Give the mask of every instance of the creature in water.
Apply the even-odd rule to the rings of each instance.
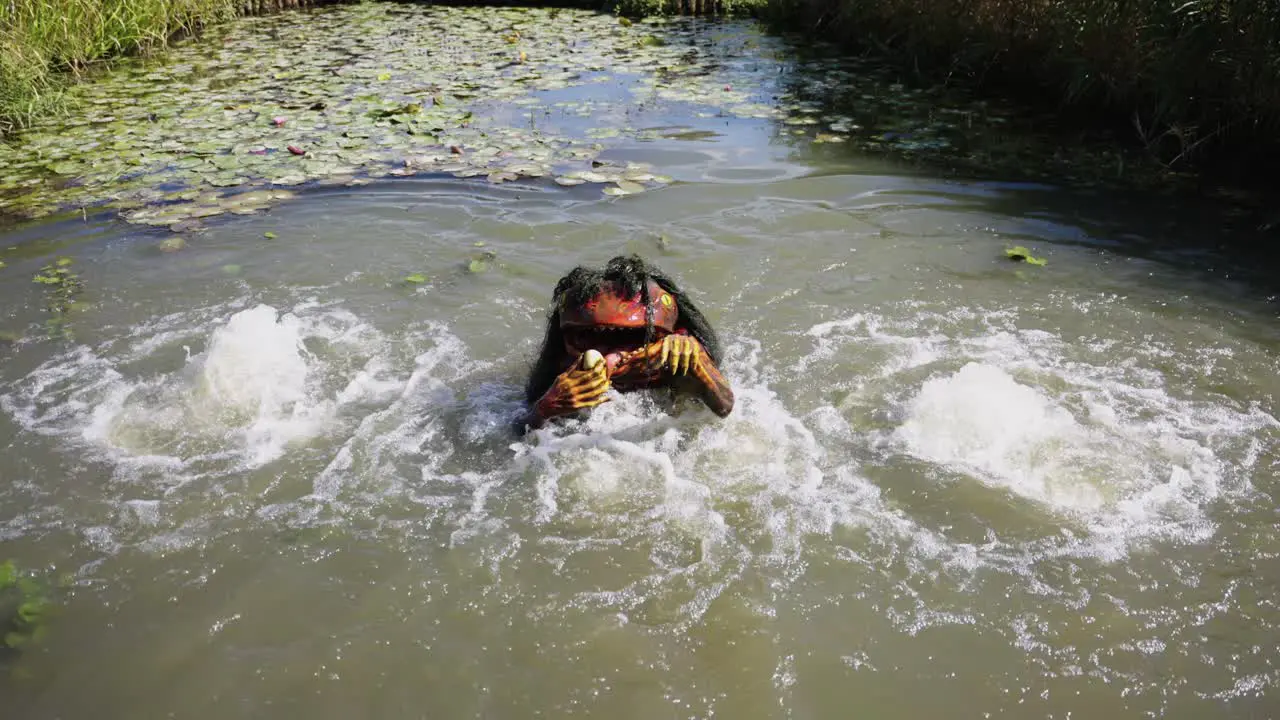
[[[662,272],[635,255],[614,257],[603,270],[579,266],[559,280],[553,294],[553,305],[541,350],[525,388],[529,410],[521,423],[535,429],[550,420],[603,404],[611,387],[622,393],[649,388],[665,388],[697,397],[718,416],[726,417],[733,408],[735,395],[719,369],[720,349],[716,334],[694,303]]]

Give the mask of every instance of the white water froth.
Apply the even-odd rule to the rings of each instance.
[[[1195,542],[1207,539],[1216,531],[1211,513],[1214,503],[1242,501],[1253,491],[1251,480],[1261,445],[1274,444],[1280,422],[1258,405],[1197,396],[1193,375],[1203,352],[1183,358],[1156,344],[1117,349],[1115,342],[1085,343],[1073,347],[1046,331],[1016,328],[1014,313],[983,313],[964,308],[942,314],[912,313],[902,320],[867,314],[815,326],[806,333],[817,345],[803,367],[851,356],[866,364],[841,412],[865,412],[875,406],[893,418],[893,428],[879,433],[881,451],[905,453],[1057,513],[1069,529],[1084,529],[1091,538],[1056,550],[1114,560],[1125,556],[1135,543],[1156,539]],[[1186,373],[1167,374],[1156,368],[1180,364]]]
[[[376,355],[380,340],[370,327],[340,310],[300,307],[294,312],[281,312],[268,305],[256,305],[179,336],[144,326],[136,329],[133,352],[81,347],[45,363],[2,399],[5,408],[29,430],[61,437],[91,450],[122,469],[147,470],[180,481],[205,472],[223,474],[252,470],[280,458],[289,448],[321,434],[343,406],[384,391],[384,360]],[[175,345],[183,352],[177,367],[163,358],[164,351]],[[321,359],[307,343],[322,344],[330,355]],[[193,351],[192,344],[207,343],[203,351]]]
[[[1106,438],[1077,422],[1071,414],[1034,387],[1019,383],[1003,369],[989,364],[970,362],[954,374],[928,379],[906,407],[907,420],[896,430],[896,437],[917,456],[939,464],[961,468],[1020,495],[1060,507],[1095,510],[1106,504],[1105,475],[1117,459],[1107,458]]]
[[[1245,493],[1259,437],[1280,425],[1258,409],[1188,398],[1145,362],[1103,365],[1045,331],[1018,331],[996,315],[977,325],[967,311],[932,318],[913,311],[906,321],[868,314],[812,328],[813,351],[798,359],[768,356],[756,340],[740,337],[728,345],[725,370],[738,398],[733,414],[722,421],[695,403],[669,405],[647,394],[620,395],[588,416],[516,437],[508,425],[521,406],[510,357],[481,362],[448,326],[428,324],[389,342],[355,317],[331,308],[296,308],[289,314],[258,306],[231,313],[180,338],[160,343],[140,328],[134,354],[80,350],[47,363],[2,400],[27,428],[95,447],[125,470],[144,465],[171,489],[199,472],[241,477],[317,438],[314,464],[281,463],[271,488],[247,499],[227,495],[121,499],[117,515],[93,518],[93,547],[112,553],[122,535],[144,535],[134,546],[166,546],[175,534],[209,532],[200,522],[215,517],[299,528],[323,525],[394,547],[410,562],[435,562],[443,547],[461,565],[484,568],[490,583],[543,568],[556,576],[557,591],[527,598],[532,613],[609,610],[634,622],[683,625],[700,619],[718,596],[747,593],[760,577],[768,578],[766,596],[798,580],[815,557],[892,579],[900,598],[884,611],[905,629],[974,620],[927,599],[910,583],[972,579],[990,568],[1036,578],[1038,560],[1064,554],[1119,560],[1143,539],[1194,541],[1214,532],[1209,506]],[[875,470],[895,466],[894,453],[910,455],[939,469],[941,484],[960,476],[1062,516],[1043,527],[1043,543],[1001,538],[998,528],[985,544],[961,541],[885,492]],[[207,345],[174,367],[145,373],[136,368],[203,337]],[[842,401],[773,389],[791,382],[822,392],[842,384],[852,392]],[[762,595],[750,599],[766,615],[773,601]]]

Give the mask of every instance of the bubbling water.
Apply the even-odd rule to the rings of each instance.
[[[848,396],[814,414],[832,413],[865,424],[881,457],[905,455],[978,485],[1025,500],[1057,517],[1064,528],[1085,530],[1091,541],[1071,544],[1074,551],[1115,560],[1124,557],[1135,544],[1158,539],[1192,543],[1209,538],[1215,530],[1209,511],[1216,502],[1241,502],[1250,497],[1260,444],[1273,446],[1280,423],[1258,403],[1231,402],[1221,397],[1201,397],[1181,373],[1170,374],[1153,369],[1169,362],[1166,349],[1158,346],[1135,346],[1138,361],[1114,362],[1111,342],[1069,344],[1045,330],[1018,328],[1015,313],[982,313],[966,308],[943,313],[920,312],[910,307],[907,312],[857,316],[814,326],[805,333],[816,346],[801,364],[807,369],[820,359],[860,364],[864,371],[852,380],[840,381]],[[1189,366],[1197,358],[1174,358],[1173,365]]]
[[[689,627],[717,600],[761,582],[772,592],[801,580],[812,562],[843,562],[894,577],[902,603],[885,611],[905,628],[972,621],[959,597],[928,600],[917,583],[998,574],[1043,584],[1042,562],[1063,556],[1118,561],[1144,542],[1197,542],[1215,533],[1211,506],[1247,497],[1253,464],[1280,424],[1259,408],[1194,397],[1143,362],[1112,366],[1087,344],[1069,344],[1049,332],[1016,328],[1012,316],[961,309],[941,314],[893,307],[815,325],[800,336],[812,345],[796,360],[768,355],[759,341],[741,333],[728,346],[724,369],[738,396],[734,413],[722,421],[696,403],[643,394],[620,395],[588,415],[515,437],[510,428],[522,405],[511,357],[477,362],[449,325],[422,322],[391,339],[340,306],[303,303],[285,313],[264,304],[200,312],[201,324],[173,318],[133,329],[127,341],[74,350],[47,362],[0,397],[3,407],[27,428],[94,456],[118,482],[81,520],[97,552],[174,547],[246,526],[339,529],[426,562],[442,547],[475,561],[495,588],[531,573],[555,575],[557,591],[528,597],[532,613],[613,614],[630,622]],[[1016,505],[1041,509],[1035,540],[1009,535],[993,521],[982,543],[959,537],[880,478],[907,459],[920,471],[924,495],[961,489],[1006,495]],[[749,594],[757,613],[771,614],[768,594]],[[825,383],[810,381],[821,366]]]
[[[171,473],[206,461],[221,460],[220,472],[251,471],[283,456],[290,447],[319,435],[341,407],[378,390],[379,361],[359,356],[378,343],[377,335],[349,314],[299,315],[262,304],[232,314],[225,324],[208,329],[207,349],[192,353],[190,336],[147,335],[148,327],[138,328],[138,353],[100,354],[84,346],[47,362],[5,399],[6,405],[30,430],[55,435],[97,451],[106,459],[128,465],[153,465]],[[323,360],[307,347],[310,340],[328,344],[335,355]],[[176,368],[164,354],[176,344],[184,353]]]

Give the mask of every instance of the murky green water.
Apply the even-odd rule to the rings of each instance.
[[[4,717],[610,718],[1267,717],[1276,703],[1280,634],[1280,421],[1280,341],[1274,288],[1263,266],[1210,250],[1219,238],[1211,209],[1015,182],[946,180],[850,150],[780,116],[721,115],[714,105],[636,93],[650,69],[584,86],[536,89],[545,132],[596,148],[537,178],[454,177],[455,170],[349,186],[293,187],[298,197],[255,214],[210,216],[177,253],[157,249],[171,231],[105,216],[23,223],[1,243],[0,329],[23,337],[0,341],[0,557],[66,583],[44,637],[0,656]],[[691,289],[725,339],[738,406],[724,422],[698,407],[670,415],[642,396],[622,396],[588,418],[517,439],[507,432],[555,280],[572,266],[641,252]],[[744,86],[770,109],[770,84],[799,71],[775,42],[741,25],[677,26],[664,48],[735,58],[698,76],[706,86]],[[47,340],[39,268],[66,255],[85,285],[66,340]],[[591,165],[666,178],[631,196],[602,195],[611,180],[563,186],[552,180]],[[518,127],[520,105],[476,116],[487,128]],[[1049,264],[1034,268],[1000,259],[1007,246],[1026,245]],[[319,30],[307,42],[339,47]]]

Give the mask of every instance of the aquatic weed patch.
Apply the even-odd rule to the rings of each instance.
[[[247,213],[260,203],[226,204],[222,188],[281,188],[321,182],[350,183],[361,177],[441,172],[467,177],[483,175],[497,182],[586,168],[601,146],[583,139],[551,137],[534,127],[504,126],[476,112],[480,108],[527,101],[532,93],[600,81],[611,73],[642,72],[675,60],[676,51],[641,43],[642,32],[603,14],[567,10],[481,9],[364,4],[308,15],[305,24],[290,15],[244,19],[206,37],[179,45],[163,59],[128,61],[102,79],[75,89],[83,115],[68,122],[46,122],[0,150],[0,210],[27,218],[73,208],[104,206],[120,210],[132,222],[163,224],[239,210]]]
[[[44,286],[46,295],[45,310],[50,316],[46,323],[51,336],[60,336],[70,339],[70,329],[66,320],[75,307],[77,298],[83,291],[83,280],[70,268],[74,261],[68,257],[61,257],[46,265],[34,276],[34,281]]]
[[[668,184],[672,179],[641,163],[601,161],[602,151],[621,144],[720,140],[705,123],[765,122],[790,141],[943,158],[953,151],[958,124],[935,134],[936,96],[896,88],[872,63],[831,56],[798,60],[794,42],[767,34],[754,22],[660,19],[626,22],[605,13],[566,9],[480,8],[364,3],[311,12],[240,19],[173,47],[164,57],[125,60],[99,80],[74,88],[83,114],[69,121],[46,121],[0,149],[0,213],[27,218],[92,208],[113,210],[128,222],[185,231],[219,215],[258,213],[308,187],[357,185],[379,177],[442,174],[502,183],[540,177],[565,186],[595,184],[604,195],[625,196]],[[862,120],[813,96],[857,87],[862,108],[890,108],[882,119]],[[979,107],[952,111],[991,116]]]

